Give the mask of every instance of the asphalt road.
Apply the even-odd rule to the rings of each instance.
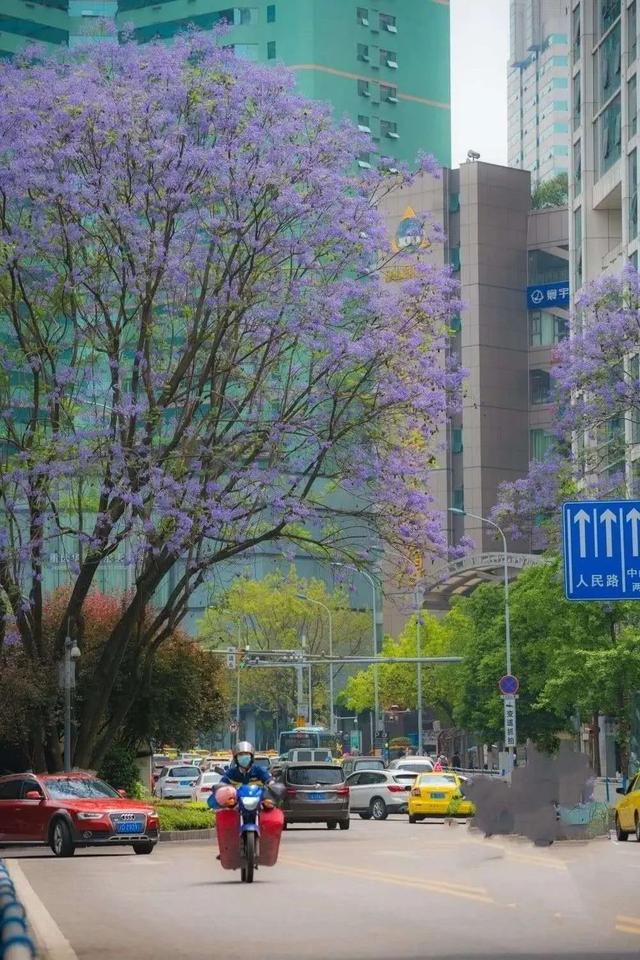
[[[238,874],[224,872],[215,859],[215,846],[199,842],[160,844],[151,856],[138,857],[125,851],[80,851],[70,860],[58,860],[44,850],[2,850],[20,870],[80,960],[248,960],[423,960],[427,958],[535,958],[574,957],[612,960],[640,952],[640,846],[633,841],[623,844],[605,840],[541,848],[511,838],[485,839],[465,826],[428,822],[412,825],[399,816],[382,823],[353,820],[350,832],[302,827],[289,829],[283,836],[280,861],[275,868],[260,870],[253,886],[241,885]]]

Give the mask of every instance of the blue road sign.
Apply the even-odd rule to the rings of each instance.
[[[618,500],[614,501],[584,501],[563,503],[563,537],[565,596],[570,600],[590,600],[611,601],[627,599],[640,600],[640,501]]]
[[[555,307],[569,308],[570,304],[570,289],[568,281],[533,285],[527,287],[527,308],[531,310],[540,309],[549,309]]]
[[[519,689],[519,680],[513,675],[508,674],[501,677],[498,683],[500,692],[504,695],[515,695]]]

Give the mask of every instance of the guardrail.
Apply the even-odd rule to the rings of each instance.
[[[15,888],[4,861],[0,860],[0,960],[30,960],[37,956],[35,946],[29,932],[24,908],[17,898]]]

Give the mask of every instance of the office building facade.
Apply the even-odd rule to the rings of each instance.
[[[619,273],[628,260],[638,266],[638,58],[639,26],[636,0],[574,0],[571,4],[572,42],[571,50],[572,170],[570,197],[571,211],[570,234],[571,238],[573,291],[576,295],[582,286],[605,273]]]
[[[228,42],[240,57],[269,64],[284,63],[295,71],[299,91],[307,97],[331,103],[337,119],[346,116],[372,136],[372,150],[361,156],[359,163],[375,165],[382,157],[390,167],[397,160],[412,164],[420,150],[433,154],[442,165],[450,165],[451,144],[450,123],[449,0],[370,0],[361,4],[350,0],[256,0],[236,6],[222,0],[2,0],[0,15],[0,55],[10,56],[29,42],[70,46],[107,36],[110,22],[120,29],[131,26],[135,39],[142,43],[159,39],[168,41],[192,25],[208,31],[224,20],[229,26]]]
[[[512,167],[530,171],[533,186],[569,170],[569,126],[570,122],[569,97],[569,57],[570,39],[567,0],[510,0],[510,55],[508,67],[508,164]]]

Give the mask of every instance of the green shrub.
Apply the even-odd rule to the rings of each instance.
[[[140,798],[142,794],[142,786],[139,780],[139,772],[136,760],[136,753],[130,748],[120,744],[114,744],[107,753],[98,771],[98,776],[116,789],[124,789],[130,798]]]
[[[154,801],[154,807],[158,812],[161,831],[171,831],[209,829],[215,825],[215,814],[205,803],[194,803],[179,801]]]

